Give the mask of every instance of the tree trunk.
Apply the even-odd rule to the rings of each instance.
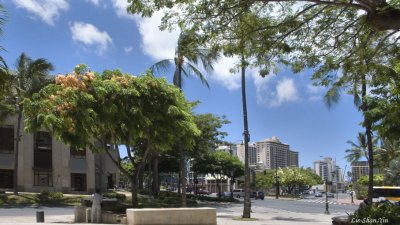
[[[217,197],[221,197],[221,185],[220,187],[221,183],[221,180],[216,178],[215,179],[217,186],[217,193],[218,191]]]
[[[153,167],[152,165],[153,171],[152,170],[153,180],[153,188],[152,193],[153,191],[153,196],[156,200],[158,198],[160,190],[159,180],[158,167],[159,160],[158,159],[158,153],[155,153],[153,159]]]
[[[372,201],[373,191],[373,173],[374,175],[373,168],[373,152],[372,131],[372,125],[370,121],[370,118],[368,114],[368,110],[369,110],[366,96],[367,88],[366,79],[366,75],[362,74],[361,83],[362,81],[362,105],[361,107],[363,112],[364,120],[363,126],[364,125],[365,126],[365,130],[367,138],[368,156],[369,171],[368,190],[368,202],[371,206]],[[367,64],[366,62],[367,66],[368,68],[368,62]]]
[[[246,92],[245,84],[245,70],[246,68],[244,54],[242,54],[241,59],[241,73],[242,95],[243,112],[244,126],[244,130],[243,134],[244,136],[245,158],[245,188],[244,205],[242,218],[250,218],[251,207],[250,196],[250,178],[249,157],[249,152],[248,148],[249,136],[248,124],[247,113]]]
[[[143,182],[144,184],[144,174],[143,170],[139,172],[138,179],[138,189],[144,189]]]
[[[180,175],[181,193],[181,205],[182,207],[186,207],[187,206],[186,195],[186,169],[184,152],[181,146],[179,146],[180,158],[180,164],[179,162],[181,177]]]
[[[138,197],[137,192],[138,194],[137,183],[137,176],[135,173],[131,178],[131,187],[132,203],[132,207],[134,208],[138,208]]]
[[[13,177],[14,195],[18,195],[18,164],[19,150],[20,134],[21,126],[22,114],[22,110],[21,108],[18,114],[17,124],[17,128],[15,141],[14,160],[14,166]]]

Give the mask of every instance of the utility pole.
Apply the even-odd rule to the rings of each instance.
[[[275,169],[276,175],[275,173],[276,177],[275,175],[276,187],[276,194],[275,198],[278,199],[279,199],[279,181],[277,171],[278,171],[277,168],[277,154],[276,150],[274,151],[275,155]]]
[[[326,214],[330,214],[329,210],[328,199],[328,194],[327,196],[328,190],[328,178],[326,178],[325,183],[325,188],[326,202],[325,201],[326,206],[325,204],[326,208],[325,206],[326,209],[324,213]]]

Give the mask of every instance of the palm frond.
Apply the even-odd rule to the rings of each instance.
[[[151,71],[156,74],[168,73],[173,65],[173,60],[169,59],[164,59],[152,65],[150,68]]]
[[[208,82],[205,77],[200,70],[190,63],[188,61],[186,64],[187,69],[188,67],[189,73],[189,74],[193,74],[199,78],[203,84],[207,86],[209,88],[210,88]]]
[[[327,92],[324,97],[324,101],[328,108],[331,108],[340,101],[340,96],[341,88],[339,86],[333,85]]]

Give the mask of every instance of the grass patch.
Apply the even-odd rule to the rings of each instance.
[[[37,194],[19,193],[19,195],[9,194],[0,194],[0,206],[7,207],[30,206],[36,206],[40,205],[49,206],[75,206],[81,204],[81,199],[85,197],[80,195],[72,196],[63,196],[57,193],[48,195],[43,193]]]
[[[232,219],[232,220],[243,221],[256,221],[259,219],[255,218],[245,218],[239,217],[235,217],[233,218]]]

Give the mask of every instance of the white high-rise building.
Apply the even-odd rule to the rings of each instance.
[[[254,167],[260,170],[281,168],[291,166],[298,167],[298,152],[291,151],[288,144],[283,143],[276,137],[272,137],[255,143],[249,144],[249,164]],[[244,145],[240,143],[237,147],[237,154],[240,160],[244,163]]]
[[[330,157],[326,157],[322,160],[318,160],[314,162],[314,169],[317,175],[318,175],[325,181],[332,182],[332,186],[337,187],[339,188],[337,189],[341,189],[343,182],[344,184],[343,175],[343,171],[340,167],[336,165],[336,161],[332,160],[332,158]]]

